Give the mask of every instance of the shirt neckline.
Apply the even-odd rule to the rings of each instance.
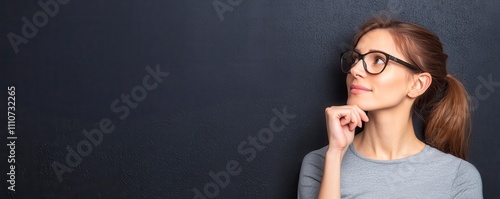
[[[372,162],[380,164],[395,164],[412,161],[413,162],[417,162],[422,159],[422,158],[426,152],[430,152],[430,146],[426,144],[424,148],[419,152],[413,155],[412,155],[402,158],[390,160],[379,160],[366,157],[358,152],[355,148],[353,143],[352,142],[349,146],[349,150],[356,156],[361,159],[365,161]]]

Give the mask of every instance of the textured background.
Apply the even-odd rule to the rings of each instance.
[[[346,48],[356,28],[366,19],[375,15],[390,15],[423,25],[439,35],[449,56],[449,72],[461,79],[471,95],[475,105],[473,133],[470,160],[482,174],[485,198],[500,198],[500,131],[500,85],[485,87],[482,78],[500,82],[500,52],[499,3],[494,1],[393,1],[389,0],[365,1],[248,0],[182,1],[60,1],[59,9],[47,18],[46,25],[38,1],[21,1],[7,0],[2,3],[0,17],[1,53],[0,66],[1,120],[6,121],[7,86],[16,85],[16,119],[18,139],[16,143],[16,193],[6,191],[6,175],[2,174],[0,192],[19,198],[195,198],[194,189],[205,191],[219,198],[295,198],[300,164],[304,155],[327,144],[324,117],[324,107],[345,102],[344,76],[338,68],[339,53]],[[102,118],[110,118],[116,128],[112,133],[103,135],[102,141],[69,173],[64,173],[60,182],[51,165],[56,161],[64,165],[68,146],[76,151],[78,143],[86,139],[81,131],[97,128]],[[149,91],[126,116],[110,109],[112,102],[138,89],[147,73],[146,66],[157,66],[170,74],[154,89]],[[275,118],[274,108],[281,113],[284,107],[296,117],[257,148],[247,144],[249,136],[255,136]],[[10,32],[22,36],[23,16],[32,21],[33,14],[39,17],[38,32],[21,45],[16,54],[7,36]],[[214,190],[215,182],[208,173],[226,170],[226,163],[239,161],[240,174],[230,176],[230,181]],[[0,173],[8,173],[6,125],[1,128]],[[227,9],[219,16],[214,4]]]

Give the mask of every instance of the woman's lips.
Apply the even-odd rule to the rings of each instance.
[[[350,88],[350,92],[354,94],[360,94],[368,92],[371,92],[371,90],[365,87],[357,85],[351,85]]]

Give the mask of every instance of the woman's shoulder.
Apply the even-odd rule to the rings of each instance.
[[[452,198],[482,198],[482,179],[480,173],[476,167],[471,163],[467,161],[457,157],[450,154],[445,153],[435,149],[437,151],[436,154],[440,154],[441,157],[445,157],[440,160],[442,163],[439,170],[443,171],[448,170],[454,175],[451,176],[452,189],[451,187],[452,194]]]
[[[299,177],[298,190],[298,198],[316,198],[319,191],[323,175],[325,155],[328,148],[328,144],[327,146],[321,148],[310,152],[305,155],[303,159]]]
[[[427,150],[426,154],[427,154],[429,158],[427,163],[434,163],[441,166],[444,169],[451,170],[456,173],[455,180],[465,179],[471,181],[481,182],[480,174],[476,167],[471,163],[463,159],[459,158],[455,156],[441,151],[431,146],[427,146]]]
[[[303,159],[301,169],[302,167],[302,171],[308,173],[312,171],[310,170],[323,170],[326,152],[328,148],[328,145],[325,146],[321,148],[310,152],[305,155]]]
[[[440,150],[429,145],[427,145],[425,149],[422,151],[427,158],[426,158],[428,162],[434,162],[434,161],[443,163],[456,165],[459,166],[463,164],[465,165],[474,167],[472,164],[458,157],[448,153],[446,153]]]
[[[325,156],[326,152],[328,149],[328,145],[325,146],[319,149],[315,150],[314,150],[310,152],[304,156],[303,161],[311,161],[322,160],[324,161]]]

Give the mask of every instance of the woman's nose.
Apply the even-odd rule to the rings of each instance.
[[[364,68],[363,61],[364,60],[359,60],[358,62],[353,65],[350,71],[350,74],[354,76],[355,77],[360,76],[364,76],[366,72]]]

